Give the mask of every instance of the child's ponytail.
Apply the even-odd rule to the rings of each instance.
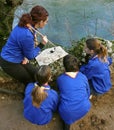
[[[35,87],[33,89],[32,94],[31,92],[32,98],[32,102],[35,107],[40,107],[41,103],[45,100],[48,94],[46,93],[48,92],[46,92],[44,87],[41,87],[37,85],[35,85]]]

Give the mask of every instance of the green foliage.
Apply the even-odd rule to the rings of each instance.
[[[83,38],[78,41],[72,41],[72,47],[70,47],[67,51],[68,53],[73,55],[78,58],[78,60],[80,64],[81,65],[85,63],[87,63],[87,62],[89,58],[89,56],[85,54],[84,50],[84,46],[85,44],[86,38]]]
[[[13,15],[11,17],[11,7],[7,6],[6,4],[1,2],[0,7],[2,10],[1,12],[0,10],[0,16],[1,20],[0,25],[0,44],[1,42],[0,47],[0,51],[2,47],[5,43],[10,32],[12,23]]]
[[[17,1],[11,0],[1,0],[0,5],[0,10],[1,8],[0,13],[0,51],[1,49],[6,42],[11,30],[12,26],[12,24],[14,16],[14,12],[16,8],[17,5],[18,7],[19,3],[20,5],[22,0],[15,0]]]

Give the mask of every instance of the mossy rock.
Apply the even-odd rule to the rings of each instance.
[[[0,26],[0,51],[2,47],[6,42],[12,28],[12,24],[14,16],[14,12],[17,6],[22,3],[22,0],[1,0],[0,5],[0,10],[1,8],[0,15],[0,21],[1,19]]]

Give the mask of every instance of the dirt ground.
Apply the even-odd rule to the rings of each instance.
[[[53,119],[52,120],[49,124],[42,126],[40,126],[32,124],[23,118],[23,96],[18,94],[17,95],[13,94],[8,94],[10,95],[1,92],[0,95],[0,130],[42,130],[62,130],[62,126],[60,118],[58,114],[59,113],[54,113]],[[91,101],[92,105],[92,107],[89,113],[83,118],[77,122],[76,122],[71,126],[71,130],[114,130],[114,67],[112,67],[112,81],[113,85],[110,91],[107,93],[97,98],[95,97],[93,97]],[[3,80],[0,80],[0,89],[1,88],[8,86],[9,88],[15,85],[12,81],[8,81],[1,82]],[[23,86],[19,84],[16,85],[16,86],[18,89]]]

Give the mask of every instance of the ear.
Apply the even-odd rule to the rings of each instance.
[[[26,24],[27,27],[30,28],[31,28],[31,25],[30,24]]]
[[[43,25],[41,24],[44,23],[42,19],[39,23],[39,25]]]

